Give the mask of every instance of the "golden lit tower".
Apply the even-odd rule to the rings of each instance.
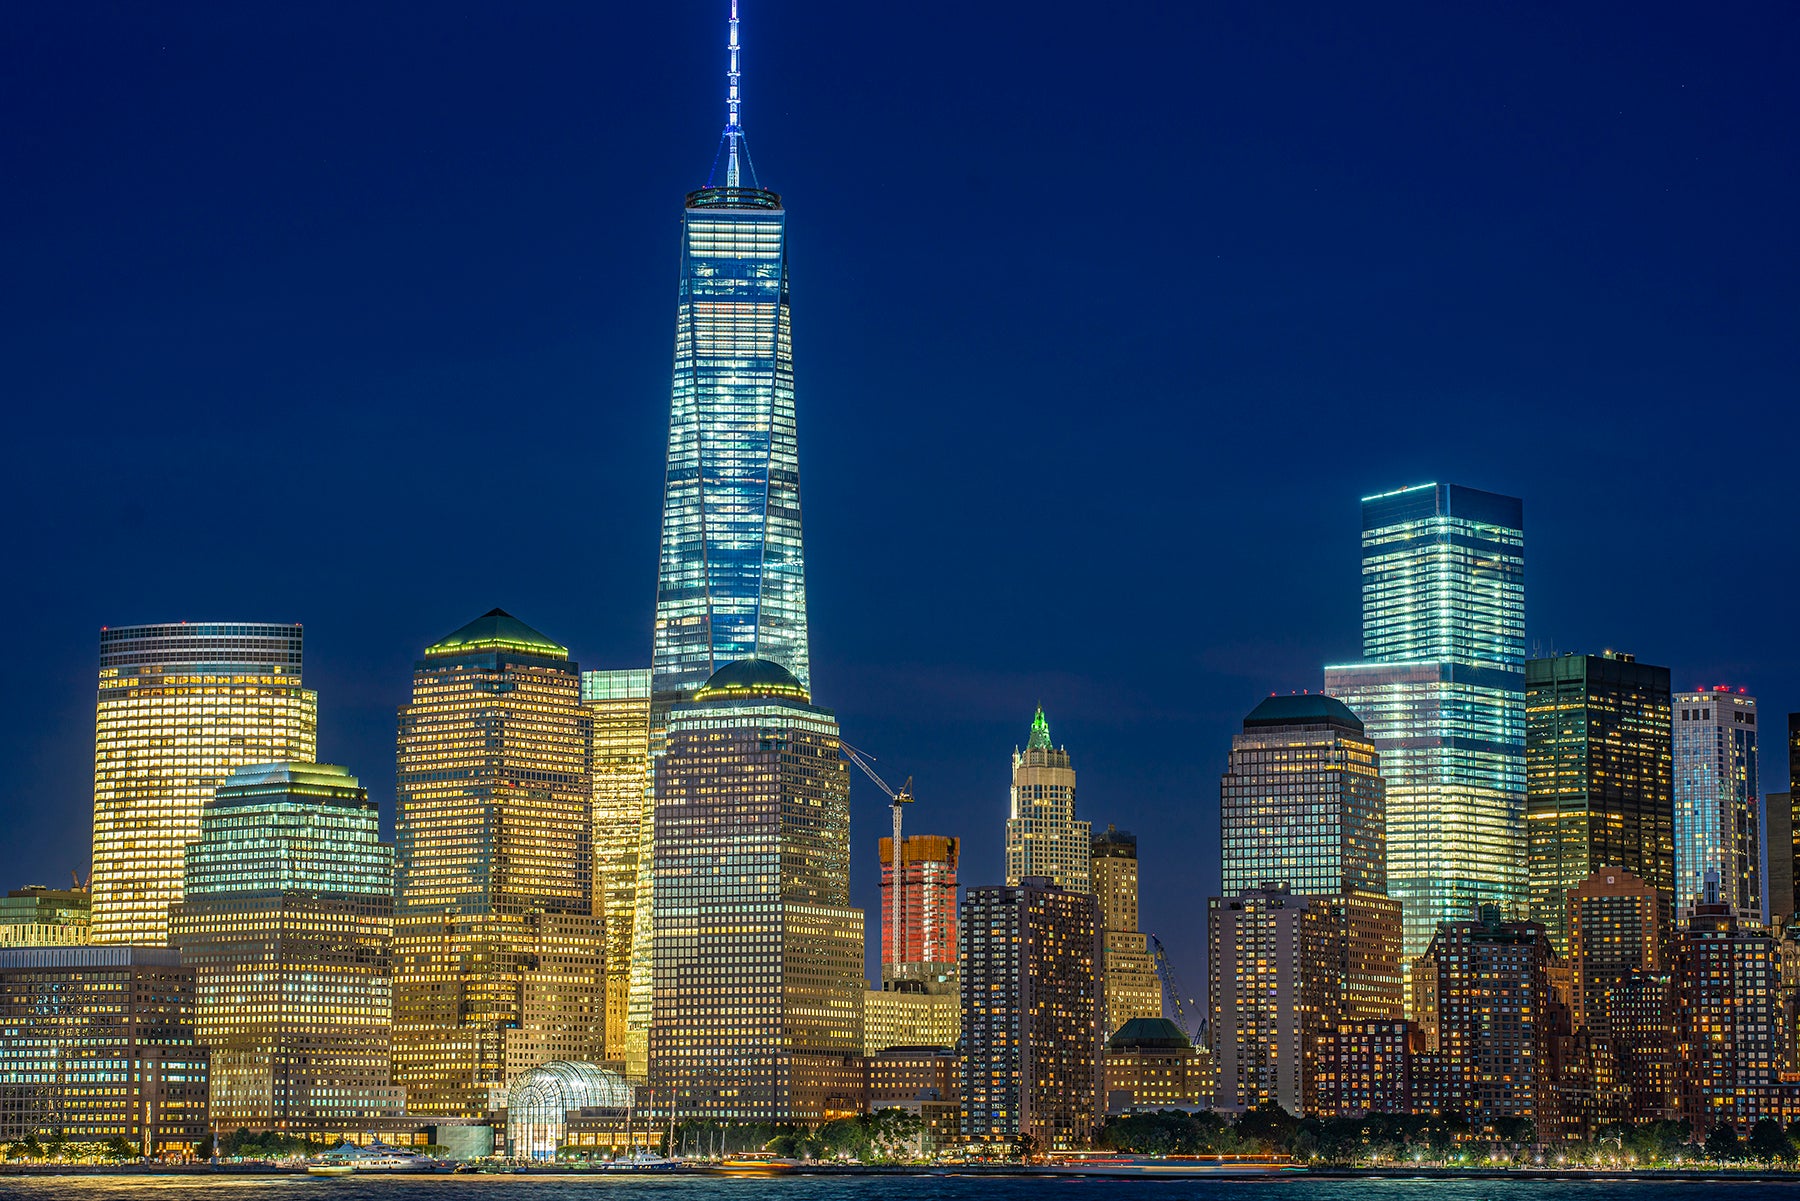
[[[593,914],[592,798],[588,767],[591,716],[581,703],[579,670],[566,649],[497,608],[428,648],[415,670],[411,703],[401,708],[399,729],[394,1031],[395,1076],[413,1112],[468,1114],[486,1112],[495,1092],[532,1067],[554,1060],[591,1060],[603,1057],[604,982],[601,919]]]
[[[649,668],[582,672],[582,700],[592,719],[592,776],[594,859],[593,912],[604,917],[606,936],[606,1059],[625,1062],[629,1076],[643,1077],[647,1051],[641,1031],[634,1041],[626,1031],[630,981],[634,972],[648,979],[648,954],[641,969],[633,964],[634,925],[640,887],[648,894],[652,829],[649,766],[651,693]]]
[[[654,1005],[650,1030],[650,1082],[657,1107],[673,1106],[676,1115],[757,1121],[817,1119],[856,1102],[845,1059],[862,1051],[859,1022],[863,980],[863,913],[849,903],[849,785],[838,726],[830,711],[811,705],[807,690],[788,669],[769,660],[747,659],[720,668],[689,702],[671,708],[665,753],[656,761],[654,883]]]
[[[1139,932],[1137,836],[1110,825],[1092,840],[1092,881],[1103,922],[1103,969],[1106,1031],[1117,1032],[1132,1020],[1162,1018],[1162,985],[1149,949],[1147,935]]]
[[[237,766],[285,760],[311,761],[316,758],[317,696],[302,687],[302,628],[297,624],[174,623],[110,628],[102,631],[96,723],[93,830],[92,941],[97,944],[166,945],[171,906],[183,899],[184,848],[199,837],[201,810],[219,783]]]
[[[1026,749],[1013,752],[1010,814],[1005,833],[1007,885],[1015,887],[1026,877],[1044,877],[1066,890],[1091,894],[1091,823],[1075,820],[1076,777],[1066,748],[1053,748],[1042,706],[1035,713]]]
[[[368,1119],[398,1115],[403,1098],[391,1082],[393,848],[379,841],[379,811],[356,778],[339,766],[282,762],[239,769],[223,782],[203,812],[200,839],[187,849],[185,899],[171,911],[172,941],[196,979],[196,1034],[210,1052],[210,1114],[215,1130],[275,1130],[324,1138],[366,1128]]]

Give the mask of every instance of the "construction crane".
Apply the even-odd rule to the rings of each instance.
[[[848,758],[891,800],[893,836],[891,851],[891,885],[890,900],[891,934],[890,953],[896,966],[901,960],[902,938],[901,934],[902,826],[902,806],[913,802],[912,787],[913,779],[909,776],[898,792],[889,786],[870,764],[874,756],[867,756],[849,744],[840,740],[840,745]]]
[[[1161,941],[1154,935],[1149,935],[1148,940],[1152,947],[1155,967],[1161,983],[1171,999],[1177,1023],[1190,1038],[1194,1037],[1195,1031],[1190,1029],[1185,1006],[1182,999],[1181,990],[1165,948]]]

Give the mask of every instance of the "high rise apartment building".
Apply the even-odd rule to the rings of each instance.
[[[1103,933],[1103,973],[1106,1029],[1109,1035],[1135,1019],[1160,1019],[1162,1015],[1162,987],[1146,934],[1139,932],[1137,836],[1110,825],[1092,840],[1091,883],[1100,909]]]
[[[1619,869],[1652,886],[1673,902],[1675,869],[1670,674],[1667,668],[1638,663],[1631,655],[1610,652],[1600,655],[1567,655],[1526,662],[1527,823],[1530,919],[1544,926],[1559,956],[1569,953],[1568,896],[1574,887],[1602,868]]]
[[[235,768],[256,763],[316,759],[317,696],[302,686],[302,630],[298,624],[202,622],[113,627],[101,631],[96,725],[93,824],[92,941],[97,944],[167,945],[169,908],[181,900],[185,847],[198,837],[201,810],[217,785]]]
[[[1622,869],[1608,868],[1599,870],[1567,891],[1563,924],[1568,936],[1568,959],[1571,972],[1571,1012],[1574,1029],[1610,1038],[1623,993],[1633,978],[1665,971],[1663,952],[1672,918],[1666,893]]]
[[[1431,986],[1417,990],[1432,1000],[1419,1006],[1421,1028],[1428,1032],[1427,1050],[1438,1052],[1443,1062],[1458,1069],[1447,1091],[1448,1107],[1465,1112],[1478,1129],[1497,1130],[1502,1119],[1536,1120],[1547,1129],[1555,1110],[1550,1058],[1553,1037],[1560,1031],[1549,977],[1554,955],[1542,927],[1532,922],[1502,922],[1496,906],[1484,906],[1480,920],[1443,923],[1424,957]]]
[[[1782,1064],[1779,1037],[1781,1009],[1779,952],[1776,939],[1767,931],[1739,919],[1734,903],[1698,902],[1675,939],[1673,957],[1676,1044],[1680,1112],[1695,1131],[1711,1131],[1717,1124],[1746,1125],[1760,1115],[1759,1093],[1776,1084]],[[1698,703],[1677,699],[1677,705]]]
[[[566,648],[497,608],[427,648],[415,668],[411,702],[400,709],[395,927],[394,1071],[412,1111],[452,1115],[484,1113],[514,1077],[544,1062],[603,1058],[605,996],[601,916],[593,914],[592,789],[588,771],[591,715],[581,702],[580,675]]]
[[[960,847],[959,838],[937,835],[909,835],[902,839],[900,879],[895,887],[892,837],[881,837],[878,844],[881,887],[882,975],[884,983],[900,980],[920,980],[954,992],[957,949],[957,869]],[[899,907],[900,946],[894,946],[895,906]]]
[[[1326,900],[1296,896],[1284,885],[1271,882],[1264,887],[1244,890],[1235,896],[1210,898],[1208,910],[1208,960],[1211,1046],[1216,1084],[1213,1108],[1237,1112],[1272,1103],[1295,1115],[1316,1112],[1320,1055],[1341,1019],[1338,918]]]
[[[606,992],[605,1059],[626,1063],[627,1074],[641,1080],[646,1069],[647,1049],[641,1029],[634,1041],[628,1025],[629,997],[634,971],[646,993],[649,986],[648,929],[640,939],[634,932],[640,894],[649,896],[653,828],[651,782],[649,777],[651,684],[648,668],[581,672],[582,702],[591,720],[591,775],[593,794],[593,913],[604,919]],[[644,947],[643,963],[634,962],[633,946]]]
[[[961,1079],[963,1140],[990,1146],[1014,1146],[1027,1134],[1044,1150],[1084,1147],[1102,1114],[1102,994],[1099,976],[1102,951],[1099,909],[1092,895],[1063,888],[1044,877],[1028,877],[1017,885],[968,888],[961,907],[962,1018]]]
[[[655,1104],[680,1116],[759,1121],[812,1121],[842,1108],[844,1060],[860,1053],[864,922],[849,900],[849,783],[837,724],[830,711],[812,705],[806,688],[783,665],[751,658],[721,668],[691,700],[671,708],[665,746],[655,765],[653,1006],[649,1045],[649,1077]]]
[[[143,1155],[183,1154],[210,1149],[207,1119],[207,1053],[195,1036],[195,973],[172,948],[102,947],[0,948],[0,1142],[16,1144],[31,1136],[40,1141],[105,1142],[118,1137]]]
[[[1509,914],[1522,915],[1526,906],[1523,518],[1520,500],[1455,485],[1426,484],[1365,498],[1362,503],[1363,660],[1327,668],[1325,689],[1359,715],[1379,753],[1386,787],[1387,893],[1402,906],[1407,959],[1424,952],[1441,921],[1465,919],[1479,903],[1497,903]]]
[[[1053,747],[1044,711],[1039,706],[1033,720],[1026,749],[1013,752],[1009,817],[1005,829],[1006,879],[1014,887],[1027,877],[1042,877],[1069,891],[1091,892],[1091,823],[1075,819],[1076,776],[1066,748]]]
[[[1227,898],[1279,883],[1295,896],[1317,899],[1338,923],[1337,978],[1327,985],[1341,1000],[1340,1018],[1346,1021],[1393,1019],[1402,1011],[1401,906],[1387,896],[1385,793],[1381,760],[1357,715],[1328,694],[1267,697],[1248,714],[1234,740],[1220,790],[1224,888]]]
[[[274,1130],[323,1138],[366,1128],[367,1119],[398,1115],[404,1099],[391,1081],[393,848],[379,840],[379,811],[355,778],[339,766],[285,763],[240,768],[222,783],[202,814],[199,840],[186,850],[185,898],[172,911],[172,942],[195,975],[195,1035],[210,1052],[210,1112],[215,1130]]]
[[[1675,819],[1676,908],[1683,923],[1697,904],[1714,900],[1730,905],[1741,922],[1762,922],[1762,862],[1755,698],[1720,685],[1711,689],[1678,693],[1673,700],[1673,776]]]

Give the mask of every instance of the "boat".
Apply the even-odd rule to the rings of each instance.
[[[776,1156],[753,1153],[728,1155],[714,1164],[702,1165],[701,1170],[714,1174],[734,1176],[768,1176],[784,1174],[794,1171],[799,1164],[795,1160]]]
[[[631,1156],[617,1158],[598,1165],[599,1170],[613,1172],[663,1172],[679,1170],[681,1166],[680,1162],[644,1150],[640,1150]]]
[[[307,1170],[310,1175],[334,1176],[365,1172],[422,1174],[450,1172],[455,1169],[453,1164],[384,1143],[377,1139],[372,1139],[366,1146],[359,1146],[346,1140],[320,1155],[316,1163],[309,1164]]]

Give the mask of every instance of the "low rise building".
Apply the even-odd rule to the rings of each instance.
[[[1148,1109],[1197,1107],[1211,1103],[1213,1085],[1209,1066],[1198,1049],[1173,1021],[1159,1017],[1139,1017],[1126,1022],[1108,1039],[1102,1060],[1107,1113]]]

